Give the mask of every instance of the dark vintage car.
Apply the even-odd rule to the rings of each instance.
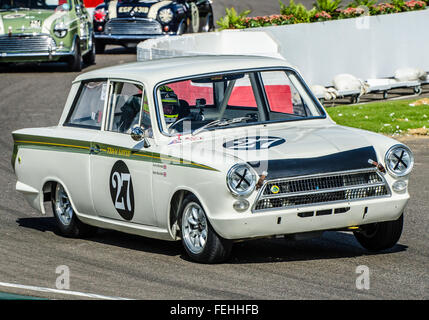
[[[180,35],[184,33],[203,32],[207,32],[214,29],[213,11],[212,12],[211,0],[181,0],[171,1],[149,0],[107,0],[95,8],[93,18],[97,53],[104,52],[106,44],[118,44],[125,45],[135,42],[167,35]]]

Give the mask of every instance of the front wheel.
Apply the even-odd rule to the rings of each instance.
[[[402,233],[403,225],[403,213],[397,220],[377,223],[372,224],[363,226],[361,230],[354,232],[354,234],[358,242],[365,248],[370,251],[376,251],[385,250],[390,248],[394,246],[399,240]]]
[[[181,207],[180,222],[182,243],[189,257],[196,262],[205,263],[217,263],[225,261],[229,257],[232,246],[232,241],[221,238],[213,229],[206,216],[205,212],[197,198],[193,195],[190,195],[185,198]]]
[[[76,40],[75,43],[75,51],[73,56],[71,56],[68,62],[68,67],[69,71],[74,72],[80,72],[82,69],[82,58],[80,44],[79,40]]]
[[[83,56],[83,60],[86,65],[91,65],[95,64],[96,55],[95,40],[93,36],[92,39],[90,43],[90,50]]]
[[[102,42],[99,40],[95,40],[95,45],[96,53],[99,54],[103,54],[105,51],[106,44]]]
[[[97,228],[92,226],[87,225],[81,222],[76,215],[72,206],[68,195],[64,188],[60,183],[52,184],[51,195],[51,199],[53,212],[57,225],[60,230],[61,234],[67,237],[80,238],[88,237],[96,233]]]

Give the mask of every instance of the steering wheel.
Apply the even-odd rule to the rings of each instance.
[[[187,116],[186,116],[182,118],[177,120],[168,127],[168,131],[169,135],[173,131],[174,127],[186,120],[194,120],[194,117],[193,117],[189,115]]]

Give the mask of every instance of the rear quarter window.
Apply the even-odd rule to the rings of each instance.
[[[93,129],[100,129],[101,127],[104,107],[107,89],[107,81],[94,81],[92,82],[88,82],[82,83],[77,98],[74,103],[73,107],[64,124],[64,125],[82,127]]]

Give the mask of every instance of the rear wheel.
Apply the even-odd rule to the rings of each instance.
[[[403,213],[397,220],[377,223],[372,224],[364,226],[362,226],[361,230],[354,232],[354,234],[357,240],[362,246],[368,250],[372,251],[376,251],[385,250],[390,248],[394,246],[399,240],[402,233],[403,225]]]
[[[205,212],[197,198],[193,195],[188,195],[182,203],[179,225],[181,226],[181,233],[182,243],[189,257],[196,262],[205,263],[217,263],[225,261],[229,257],[232,246],[232,241],[221,238],[213,229],[206,216]]]
[[[81,222],[76,215],[72,206],[68,195],[64,188],[60,183],[52,184],[51,195],[51,200],[53,212],[55,218],[58,226],[60,230],[61,234],[67,237],[80,238],[87,237],[92,235],[96,233],[97,228],[92,226],[87,225]]]

